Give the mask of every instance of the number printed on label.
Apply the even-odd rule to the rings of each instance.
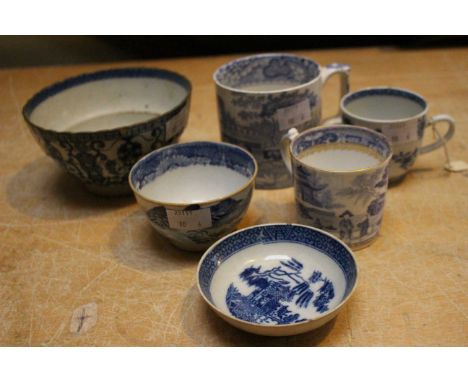
[[[197,210],[174,210],[166,209],[167,216],[169,225],[172,228],[182,230],[191,230],[208,228],[212,226],[211,213],[210,208],[204,208]]]
[[[187,111],[187,107],[183,107],[181,111],[171,118],[166,124],[166,140],[168,140],[180,133],[186,123],[188,115]]]
[[[276,117],[279,124],[280,130],[287,130],[301,124],[305,123],[311,119],[311,112],[310,105],[308,99],[304,99],[304,100],[291,106],[279,109],[276,112]]]
[[[382,133],[389,139],[391,143],[405,143],[414,141],[418,140],[417,129],[415,125],[413,128],[408,128],[404,126],[382,126]]]

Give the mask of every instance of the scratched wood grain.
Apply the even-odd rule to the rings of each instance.
[[[356,293],[344,311],[333,321],[318,331],[290,338],[263,338],[247,334],[230,327],[211,313],[201,300],[195,286],[195,270],[199,256],[175,249],[153,231],[132,198],[102,199],[87,193],[79,183],[65,174],[40,151],[23,123],[20,111],[26,100],[43,86],[71,75],[116,65],[91,65],[0,70],[0,345],[149,345],[155,346],[234,345],[358,346],[363,345],[468,345],[468,174],[449,174],[442,169],[444,158],[441,150],[418,158],[415,168],[403,182],[389,191],[381,235],[371,247],[357,252],[361,275]],[[336,61],[352,65],[352,89],[378,85],[388,85],[409,88],[425,96],[430,104],[431,114],[449,113],[457,120],[456,136],[449,146],[453,158],[468,161],[468,49],[402,50],[371,48],[298,52],[325,64]],[[153,66],[175,70],[187,76],[193,83],[193,96],[189,124],[181,140],[219,140],[219,135],[212,73],[217,67],[235,56],[208,57],[118,64]],[[256,191],[250,208],[241,226],[270,222],[295,222],[292,188],[278,191]],[[324,115],[337,111],[337,78],[324,89]]]

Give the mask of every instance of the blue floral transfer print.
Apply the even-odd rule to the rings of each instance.
[[[289,308],[294,305],[300,308],[310,308],[319,313],[323,313],[329,310],[329,303],[335,296],[333,283],[316,270],[306,279],[302,276],[303,264],[292,257],[291,259],[286,261],[280,261],[280,265],[263,271],[261,266],[256,267],[251,266],[243,270],[240,274],[240,279],[250,286],[256,288],[250,294],[244,295],[231,282],[226,295],[226,303],[231,314],[237,318],[250,322],[268,324],[287,324],[301,322],[307,320],[298,313],[292,312]]]
[[[397,163],[400,167],[401,168],[405,170],[409,169],[414,163],[416,160],[418,152],[417,148],[410,152],[399,152],[398,154],[394,154],[392,158],[393,161]]]

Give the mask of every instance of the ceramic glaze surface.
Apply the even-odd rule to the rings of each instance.
[[[248,57],[230,62],[219,68],[214,75],[216,86],[218,110],[222,140],[245,148],[253,154],[259,165],[259,172],[256,183],[257,188],[280,188],[290,186],[292,179],[281,158],[279,143],[284,132],[293,127],[301,131],[317,125],[321,118],[321,107],[320,92],[325,78],[318,64],[307,58],[284,54],[263,54]],[[332,70],[337,72],[345,70],[335,65]]]
[[[424,110],[424,106],[411,99],[395,95],[383,95],[375,94],[353,100],[346,104],[346,109],[351,113],[364,118],[379,120],[390,120],[411,118],[419,114]]]
[[[357,272],[356,264],[350,251],[340,242],[322,231],[300,225],[280,224],[271,224],[251,227],[234,233],[221,240],[208,250],[200,261],[198,269],[198,282],[201,293],[223,318],[232,317],[247,323],[237,327],[254,332],[258,325],[272,327],[271,331],[263,334],[275,335],[275,327],[287,324],[297,324],[297,333],[303,331],[304,326],[316,319],[326,316],[330,317],[334,310],[351,294],[356,282]]]
[[[132,165],[144,154],[177,140],[187,124],[190,102],[191,86],[189,81],[176,73],[158,69],[134,68],[125,68],[89,73],[67,79],[45,88],[31,98],[23,108],[23,115],[34,137],[45,152],[70,174],[83,182],[88,189],[95,193],[107,195],[118,195],[131,193],[127,179]]]
[[[300,83],[296,82],[262,82],[264,83],[251,84],[243,85],[238,88],[244,91],[276,91],[289,89],[296,86],[300,85]]]
[[[165,173],[155,179],[143,187],[140,192],[145,197],[163,202],[172,203],[197,203],[226,196],[240,189],[247,184],[249,178],[231,169],[221,166],[214,166],[194,165],[192,166],[180,167]]]
[[[116,112],[114,113],[108,113],[103,115],[95,116],[80,121],[75,124],[65,128],[66,132],[98,131],[106,130],[124,126],[142,123],[159,116],[157,113],[141,112]]]
[[[335,126],[309,130],[295,137],[290,146],[292,154],[292,168],[294,176],[295,195],[298,218],[301,223],[323,229],[335,235],[348,244],[355,247],[363,246],[371,242],[379,231],[382,222],[384,205],[388,182],[388,165],[392,153],[388,142],[385,137],[368,129],[344,125]],[[337,164],[344,165],[341,160],[338,164],[337,157],[327,156],[321,156],[321,160],[330,160],[321,166],[330,168],[334,170],[319,169],[305,164],[302,155],[310,152],[318,147],[322,149],[328,145],[332,148],[338,145],[359,145],[361,154],[372,152],[371,159],[379,158],[376,166],[357,169],[352,168],[348,171],[336,172]]]
[[[187,94],[186,88],[176,82],[162,78],[141,77],[131,78],[114,77],[85,83],[69,88],[62,92],[56,93],[37,105],[30,117],[31,121],[38,126],[47,126],[48,129],[60,132],[68,131],[79,132],[77,131],[92,132],[121,127],[145,121],[167,112],[174,108],[183,101]]]
[[[341,106],[342,119],[344,123],[370,128],[385,135],[391,143],[393,154],[389,169],[389,177],[391,182],[403,178],[415,162],[419,153],[427,153],[443,145],[440,140],[426,147],[421,147],[425,128],[433,123],[427,117],[428,107],[427,102],[420,95],[404,89],[382,87],[363,89],[347,95],[341,101]],[[449,128],[444,138],[447,142],[454,134],[454,121],[448,116],[437,116],[437,121],[445,121],[449,123]]]
[[[276,83],[281,82],[286,83],[303,84],[312,81],[318,77],[320,73],[320,69],[317,63],[309,59],[297,56],[285,54],[261,54],[232,61],[219,68],[215,74],[215,80],[223,86],[239,89],[253,84],[257,86],[261,83]]]
[[[331,171],[350,171],[374,167],[380,163],[382,158],[378,156],[371,150],[362,150],[360,145],[338,145],[330,144],[328,145],[320,145],[313,149],[308,151],[300,156],[300,160],[305,164],[319,169]]]
[[[343,298],[345,287],[345,278],[338,265],[326,255],[312,248],[295,243],[274,243],[254,245],[241,251],[224,262],[216,272],[211,285],[211,293],[215,305],[226,313],[247,321],[268,324],[283,324],[303,321],[317,317],[321,314],[335,307]]]
[[[234,145],[211,142],[192,142],[173,145],[154,151],[135,164],[129,176],[131,185],[140,206],[145,212],[154,228],[175,245],[183,249],[197,251],[205,249],[222,236],[232,231],[244,215],[251,200],[257,168],[254,158],[246,151]]]

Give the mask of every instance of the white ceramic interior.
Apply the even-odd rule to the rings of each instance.
[[[375,120],[380,121],[405,119],[414,117],[423,112],[424,108],[414,100],[406,97],[394,95],[370,94],[368,95],[364,95],[345,103],[344,108],[346,112],[359,118]]]
[[[307,165],[316,168],[327,171],[352,171],[371,168],[376,166],[383,161],[383,158],[379,156],[376,152],[370,149],[366,150],[363,146],[349,144],[343,145],[330,143],[330,144],[317,145],[315,150],[308,150],[307,152],[300,156],[300,160]]]
[[[252,266],[256,267],[260,266],[262,270],[270,269],[281,265],[280,261],[285,262],[293,258],[302,263],[304,267],[302,271],[303,275],[312,275],[314,271],[319,271],[333,283],[335,295],[328,305],[331,312],[342,301],[345,291],[346,284],[343,272],[337,263],[321,252],[313,248],[296,243],[275,242],[266,244],[262,243],[243,249],[222,263],[215,273],[211,282],[210,291],[215,306],[229,316],[234,317],[229,310],[226,303],[226,294],[231,283],[244,295],[249,294],[254,288],[249,286],[239,278],[239,274],[248,267]],[[306,308],[298,306],[291,301],[287,308],[293,313],[299,313],[302,318],[309,319],[314,319],[322,315],[310,305]],[[315,295],[323,283],[319,282],[313,286]],[[275,322],[265,324],[275,325]]]
[[[30,121],[35,125],[58,132],[94,132],[127,126],[147,121],[171,110],[180,104],[187,95],[187,90],[182,86],[172,81],[161,78],[137,77],[133,78],[112,78],[83,83],[64,90],[46,99],[35,107],[30,117]]]
[[[163,203],[187,203],[187,204],[204,202],[225,197],[232,194],[241,189],[250,181],[250,178],[224,166],[194,164],[167,171],[150,182],[140,189],[139,193],[146,198],[150,200],[154,200]]]

